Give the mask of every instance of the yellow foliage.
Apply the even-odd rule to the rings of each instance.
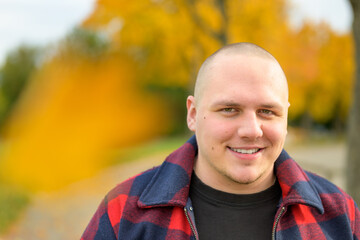
[[[17,110],[7,130],[0,168],[3,181],[24,185],[31,189],[53,189],[91,175],[109,162],[107,154],[110,149],[128,146],[150,138],[156,134],[166,131],[169,125],[167,118],[164,104],[155,97],[142,93],[136,85],[134,66],[130,60],[118,55],[113,55],[97,61],[88,61],[74,57],[58,58],[46,65],[34,80],[32,85]]]
[[[139,61],[147,75],[141,79],[153,81],[152,76],[156,76],[156,81],[165,85],[172,85],[189,86],[195,76],[196,71],[203,60],[222,45],[220,34],[224,31],[224,36],[229,43],[243,41],[253,42],[269,50],[279,61],[282,65],[289,81],[291,106],[289,114],[292,119],[297,118],[304,114],[309,114],[315,121],[326,122],[340,114],[342,119],[346,118],[351,92],[351,86],[353,71],[352,43],[350,34],[342,35],[335,34],[326,24],[315,25],[307,22],[297,33],[288,25],[288,2],[284,0],[271,0],[267,1],[257,0],[228,1],[208,0],[187,1],[183,0],[139,0],[133,3],[123,1],[105,0],[98,0],[98,6],[90,17],[84,22],[85,26],[97,29],[104,29],[107,25],[103,12],[110,14],[115,18],[122,19],[124,24],[122,29],[119,33],[112,36],[115,46],[136,50],[139,56]],[[332,103],[328,106],[324,106],[324,99]],[[340,78],[342,82],[338,89]],[[223,12],[220,6],[225,7]]]
[[[197,9],[199,16],[203,19],[204,23],[205,24],[216,32],[219,32],[221,29],[223,23],[224,25],[224,20],[221,15],[218,8],[214,2],[214,1],[205,0],[203,1],[197,1],[195,2],[195,6]]]

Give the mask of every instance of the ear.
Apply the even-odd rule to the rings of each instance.
[[[191,131],[195,132],[196,128],[196,111],[195,98],[192,96],[188,96],[187,101],[187,123],[188,127]]]

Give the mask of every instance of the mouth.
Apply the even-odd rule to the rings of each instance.
[[[262,150],[264,148],[251,148],[247,149],[237,148],[228,147],[230,150],[238,153],[245,154],[254,154]]]

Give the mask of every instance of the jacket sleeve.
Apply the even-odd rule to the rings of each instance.
[[[105,198],[101,203],[90,221],[81,238],[81,240],[115,240],[117,239],[112,224],[111,224],[107,210],[107,199]]]
[[[356,240],[360,240],[360,212],[358,207],[354,201],[354,204],[355,212],[354,217],[353,238]]]

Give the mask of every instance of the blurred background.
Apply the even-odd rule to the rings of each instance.
[[[0,0],[0,235],[0,239],[68,239],[79,238],[104,195],[119,182],[142,170],[161,163],[165,156],[178,147],[191,135],[186,126],[186,113],[185,98],[191,93],[197,72],[204,59],[224,44],[245,41],[256,43],[271,52],[278,60],[286,73],[290,87],[289,136],[286,145],[304,167],[328,178],[344,188],[345,148],[345,135],[352,98],[355,67],[354,46],[351,29],[353,17],[350,3],[345,0],[267,0],[138,0],[134,1],[114,0],[82,0],[50,1]]]

